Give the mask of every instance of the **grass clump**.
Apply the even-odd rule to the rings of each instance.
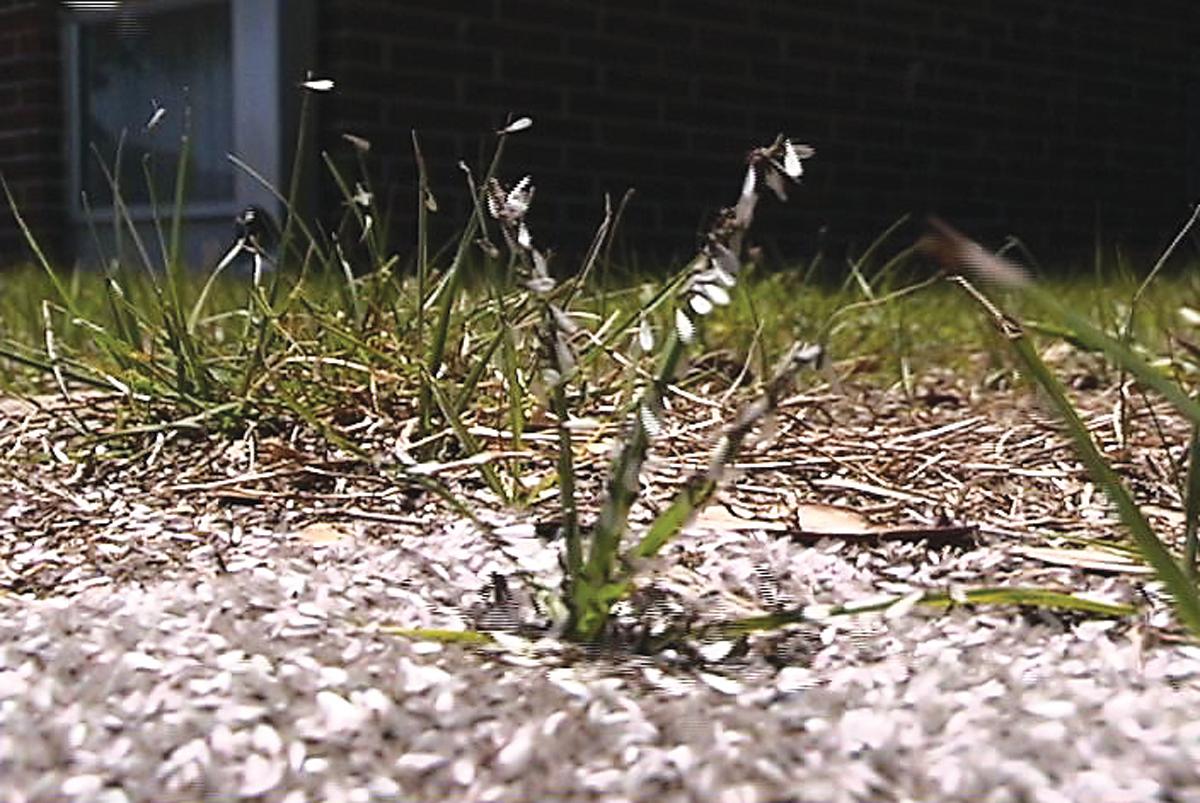
[[[899,223],[851,263],[841,287],[813,287],[802,270],[764,275],[749,260],[745,242],[763,196],[786,200],[814,151],[783,137],[749,152],[736,201],[715,214],[693,258],[665,280],[612,288],[599,280],[625,203],[607,202],[591,246],[574,270],[556,270],[526,218],[536,195],[531,176],[505,182],[500,171],[506,141],[530,126],[524,117],[500,129],[481,174],[462,166],[474,205],[459,235],[442,254],[430,247],[429,218],[438,211],[418,137],[412,136],[417,170],[415,255],[407,266],[392,250],[367,172],[365,143],[351,139],[359,173],[349,176],[327,153],[322,161],[343,197],[343,216],[328,231],[294,213],[301,162],[295,164],[288,194],[275,193],[287,216],[277,228],[260,209],[243,214],[233,246],[203,275],[186,270],[179,256],[188,175],[186,146],[170,193],[174,206],[167,228],[159,226],[158,259],[130,218],[115,180],[111,187],[123,251],[105,259],[101,275],[62,274],[51,265],[13,207],[35,256],[37,271],[7,276],[11,297],[53,296],[37,311],[10,309],[0,314],[0,356],[4,382],[29,387],[31,372],[68,398],[77,384],[118,392],[126,401],[125,427],[101,432],[79,424],[89,442],[154,434],[303,426],[371,470],[434,494],[487,531],[472,503],[435,476],[450,466],[471,468],[490,503],[521,509],[556,485],[556,525],[562,546],[563,584],[555,590],[560,632],[580,643],[600,642],[612,636],[614,605],[630,596],[641,573],[715,496],[741,452],[772,420],[803,370],[826,368],[832,353],[839,373],[914,390],[914,377],[930,365],[965,374],[978,353],[1011,346],[1022,371],[1041,383],[1070,427],[1080,423],[1016,319],[986,307],[1000,337],[945,300],[954,289],[918,274],[917,248],[893,246]],[[706,466],[692,474],[640,532],[632,532],[631,512],[644,497],[644,467],[670,416],[668,400],[697,379],[687,366],[715,356],[741,367],[732,385],[752,388],[715,440]],[[945,229],[926,245],[947,264],[964,264],[1012,288],[1039,333],[1073,338],[1168,399],[1200,426],[1200,405],[1136,349],[1154,316],[1106,312],[1126,323],[1119,338],[1105,332],[1026,279],[1010,264]],[[1200,632],[1194,577],[1197,495],[1189,495],[1188,560],[1181,565],[1153,534],[1090,439],[1072,429],[1082,460],[1113,497],[1142,554],[1174,594],[1182,622]],[[604,400],[622,432],[602,483],[594,521],[577,463],[578,425]],[[1041,589],[983,589],[963,591],[962,600],[934,591],[887,602],[883,607],[986,603],[1076,608],[1105,616],[1125,611]],[[338,420],[349,404],[413,426],[401,460],[364,448]],[[531,479],[525,448],[535,419],[549,426],[555,441],[554,476]],[[806,607],[724,625],[723,632],[741,633],[815,618]],[[504,450],[489,449],[479,430],[485,424],[505,439]],[[1145,309],[1157,302],[1149,286],[1136,297]],[[866,610],[848,604],[830,609],[830,615]],[[423,633],[474,643],[482,637]]]

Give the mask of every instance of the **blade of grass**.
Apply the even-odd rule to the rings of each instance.
[[[1184,567],[1193,583],[1197,582],[1197,554],[1200,549],[1200,538],[1197,533],[1200,529],[1200,425],[1193,425],[1190,436],[1187,453],[1188,466],[1186,480],[1185,507],[1185,548]]]
[[[37,263],[47,275],[57,294],[74,314],[79,311],[73,305],[71,296],[58,274],[51,265],[20,211],[6,178],[0,172],[0,185],[3,189],[9,207],[12,212],[24,240],[32,252]]]
[[[243,253],[242,242],[240,241],[232,247],[226,253],[211,272],[200,292],[187,319],[187,332],[194,334],[208,298],[218,278],[227,266],[231,264],[236,257]]]
[[[1114,337],[1104,332],[1086,319],[1063,304],[1055,292],[1040,286],[1027,275],[1023,269],[1004,258],[994,256],[946,224],[934,219],[931,224],[939,234],[922,242],[922,247],[946,265],[964,267],[982,282],[1014,290],[1043,314],[1069,328],[1077,340],[1089,348],[1104,352],[1108,358],[1167,400],[1194,423],[1200,424],[1200,404],[1161,371],[1153,367]]]
[[[501,329],[497,331],[464,380],[458,395],[454,403],[454,408],[457,414],[461,415],[469,405],[488,365],[504,339],[504,333]]]
[[[285,203],[286,215],[277,250],[277,260],[282,266],[287,260],[291,242],[296,227],[305,225],[296,212],[298,204],[310,125],[312,93],[302,90],[296,137],[292,162],[289,178],[289,185]],[[309,235],[310,242],[314,239]]]
[[[141,351],[144,328],[149,328],[149,321],[133,301],[131,283],[126,271],[122,270],[116,259],[110,259],[100,240],[95,221],[95,215],[86,192],[80,192],[80,199],[90,238],[106,278],[105,295],[119,334],[131,351]],[[112,355],[124,368],[129,366],[122,356]]]
[[[53,372],[54,368],[53,364],[13,349],[13,345],[0,344],[0,357],[7,359],[48,374]],[[68,368],[60,364],[58,368],[64,377],[81,384],[100,389],[109,390],[113,389],[111,384],[98,377]]]
[[[891,236],[909,221],[910,215],[906,213],[897,219],[874,239],[863,254],[852,264],[852,270],[862,278],[862,272],[874,255]],[[873,295],[869,287],[864,292],[870,299]]]
[[[276,199],[283,208],[289,222],[294,221],[295,227],[302,234],[310,249],[315,250],[319,263],[326,264],[329,260],[328,245],[312,228],[297,211],[288,199],[268,180],[254,168],[234,154],[227,154],[227,158],[233,165],[253,179]],[[280,257],[278,261],[282,262],[282,238],[279,250]]]
[[[482,449],[436,380],[427,376],[424,385],[430,388],[433,397],[441,413],[448,423],[468,456],[478,454]],[[506,505],[511,504],[511,497],[493,466],[485,463],[476,467],[490,489]]]
[[[462,275],[470,246],[481,224],[479,216],[474,210],[463,227],[454,257],[439,287],[430,300],[438,303],[438,312],[434,338],[429,350],[425,373],[431,378],[438,375],[444,361],[452,314],[462,287]],[[507,135],[501,134],[497,141],[496,147],[482,183],[471,199],[476,208],[480,202],[480,194],[497,171],[504,151]],[[420,435],[427,434],[429,428],[431,408],[431,389],[423,386],[419,395]]]
[[[152,154],[144,153],[141,162],[143,178],[147,190],[151,221],[161,257],[164,265],[168,265],[170,258],[170,253],[161,220],[157,188],[153,179],[152,162]]]
[[[73,429],[81,435],[86,435],[88,431],[86,426],[73,409],[73,401],[68,390],[63,373],[59,365],[59,358],[55,342],[55,336],[50,302],[43,300],[41,306],[44,328],[44,339],[45,349],[50,361],[51,371],[60,394],[67,405],[68,419]]]
[[[498,292],[493,287],[493,301],[499,331],[502,337],[501,364],[503,378],[508,398],[509,423],[512,435],[511,446],[512,450],[521,450],[525,424],[525,389],[522,385],[513,326],[506,313],[506,307]]]
[[[1172,597],[1175,608],[1183,624],[1195,634],[1200,635],[1200,595],[1184,570],[1153,531],[1117,474],[1096,446],[1088,429],[1067,397],[1062,385],[1044,363],[1018,323],[1006,316],[964,278],[958,276],[958,282],[985,311],[1004,336],[1027,374],[1043,392],[1065,425],[1078,455],[1096,484],[1104,488],[1144,559],[1153,569]]]
[[[33,254],[37,264],[49,279],[54,290],[74,320],[87,321],[89,316],[78,306],[76,298],[53,267],[21,213],[5,177],[0,173],[0,184],[23,238]],[[140,369],[156,384],[158,380],[149,369],[153,367],[141,360],[136,346],[110,334],[101,326],[91,326],[95,341],[120,365],[123,361]],[[178,400],[186,400],[193,405],[195,401],[188,393],[178,392]]]
[[[602,248],[611,236],[613,232],[614,214],[611,203],[611,197],[605,194],[605,214],[594,235],[593,239],[585,256],[580,269],[570,281],[570,285],[561,303],[564,308],[568,307],[574,298],[588,283]]]
[[[431,194],[429,183],[428,171],[420,145],[418,135],[415,129],[411,132],[415,162],[417,166],[418,176],[416,265],[417,283],[416,328],[416,343],[424,344],[425,314],[425,306],[427,302],[429,263],[428,219]]]
[[[343,204],[349,211],[358,225],[360,231],[364,231],[366,226],[366,215],[356,199],[356,194],[350,187],[344,176],[327,151],[322,151],[321,158],[334,180],[343,199]],[[379,266],[383,260],[376,247],[377,242],[373,234],[366,239],[372,266]]]
[[[240,401],[231,401],[225,403],[211,406],[194,415],[167,422],[135,426],[123,429],[104,432],[92,433],[92,439],[98,441],[119,439],[127,437],[179,430],[206,430],[206,422],[212,419],[234,411],[244,404]]]
[[[1124,347],[1129,348],[1132,341],[1136,315],[1143,296],[1157,277],[1166,263],[1200,216],[1200,204],[1196,204],[1191,215],[1168,246],[1164,250],[1150,271],[1138,286],[1131,299],[1124,323],[1120,330],[1120,341]],[[1118,413],[1123,432],[1128,427],[1128,406],[1125,388],[1125,369],[1122,368],[1117,384],[1119,409]]]
[[[599,310],[601,318],[607,318],[608,287],[612,274],[612,253],[617,231],[627,208],[635,193],[634,189],[628,188],[618,204],[604,250],[604,254],[601,264],[602,268],[598,281],[600,295],[599,304]]]
[[[191,138],[190,134],[191,118],[190,106],[185,105],[183,129],[180,140],[180,153],[177,163],[167,265],[168,276],[172,278],[177,290],[178,274],[180,268],[180,255],[182,246],[188,170],[190,156]]]
[[[485,632],[466,630],[460,631],[454,630],[427,628],[410,628],[383,624],[371,628],[382,634],[415,640],[436,642],[447,644],[457,644],[474,645],[489,644],[494,642],[494,638]]]
[[[201,357],[199,343],[187,331],[179,294],[180,280],[177,267],[166,266],[166,289],[157,279],[153,262],[126,202],[120,192],[118,174],[105,165],[98,152],[92,147],[99,166],[113,193],[114,220],[127,230],[143,265],[158,302],[158,312],[168,348],[175,357],[175,377],[176,389],[180,395],[205,400],[214,398],[213,381]],[[181,203],[179,181],[183,180],[177,174],[176,203]],[[179,168],[186,173],[186,153],[183,153]]]
[[[927,591],[916,604],[928,607],[947,609],[960,605],[996,605],[1032,607],[1083,612],[1105,617],[1122,618],[1133,615],[1136,611],[1133,606],[1108,603],[1074,594],[1047,589],[1023,587],[988,587],[958,592]],[[895,595],[857,603],[853,602],[830,606],[809,605],[774,613],[711,624],[694,635],[699,638],[728,638],[775,629],[802,622],[825,622],[831,617],[883,612],[903,599],[903,595]]]

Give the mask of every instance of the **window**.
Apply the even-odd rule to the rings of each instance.
[[[134,220],[147,224],[154,214],[142,159],[150,172],[160,209],[170,208],[185,119],[190,133],[186,208],[189,257],[201,261],[228,245],[232,219],[239,209],[254,203],[278,214],[277,199],[254,178],[230,163],[229,154],[236,154],[274,187],[284,187],[296,129],[297,83],[313,65],[315,0],[126,0],[119,2],[63,2],[63,41],[69,177],[67,182],[78,250],[90,250],[84,194],[96,220],[113,219],[112,192],[100,162],[112,169],[119,141],[123,142],[119,180],[122,195]]]
[[[190,4],[141,15],[92,15],[100,19],[81,19],[78,28],[78,122],[74,147],[80,158],[80,189],[96,209],[110,206],[111,189],[100,162],[111,169],[121,146],[120,185],[124,201],[136,209],[151,201],[142,159],[160,198],[170,198],[185,123],[190,133],[190,200],[194,203],[232,207],[234,201],[233,167],[225,155],[233,151],[233,85],[229,2]]]

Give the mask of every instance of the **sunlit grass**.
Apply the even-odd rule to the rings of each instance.
[[[768,354],[779,356],[795,340],[817,341],[827,328],[829,356],[857,381],[887,386],[901,382],[905,363],[914,377],[947,370],[969,381],[983,381],[997,360],[1005,361],[995,335],[961,300],[958,290],[941,282],[869,308],[839,312],[868,300],[858,289],[805,284],[802,264],[791,267],[750,270],[730,305],[712,314],[704,336],[703,349],[727,354],[732,364],[753,354],[756,336],[755,309],[759,319],[772,321],[759,335]],[[1180,313],[1180,307],[1200,308],[1200,272],[1182,271],[1157,281],[1141,300],[1131,339],[1150,354],[1170,353],[1170,333],[1196,331]],[[0,343],[12,348],[41,349],[45,331],[38,302],[56,297],[55,288],[41,270],[31,265],[0,273]],[[1043,285],[1067,306],[1115,334],[1138,284],[1129,278],[1045,280]],[[248,274],[243,268],[218,277],[210,290],[199,332],[218,350],[231,353],[244,328]],[[88,320],[107,327],[114,323],[102,290],[103,275],[93,270],[64,271],[64,284],[74,296],[76,308]],[[297,286],[297,306],[321,315],[335,315],[329,301],[345,278],[313,271]],[[56,318],[55,337],[64,350],[97,359],[101,356],[89,328],[62,314]],[[603,300],[607,313],[631,314],[659,288],[651,279],[642,284],[606,287]],[[13,390],[46,389],[46,374],[0,358],[0,383]],[[149,316],[153,293],[144,280],[130,283],[130,304]],[[184,294],[194,302],[207,277],[195,270],[184,277]],[[579,297],[578,310],[599,313],[602,302],[598,292]],[[416,295],[416,277],[401,277],[403,289]],[[901,288],[889,283],[878,288],[883,295]],[[1038,321],[1034,316],[1031,334],[1039,336]]]

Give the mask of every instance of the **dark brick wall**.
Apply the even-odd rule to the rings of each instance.
[[[457,159],[478,163],[481,132],[499,126],[509,112],[532,115],[537,125],[511,143],[504,172],[510,179],[528,170],[537,180],[536,233],[549,244],[577,250],[600,215],[602,193],[638,189],[625,229],[633,245],[660,251],[688,252],[704,216],[737,193],[740,153],[782,131],[817,147],[805,187],[788,208],[773,210],[761,231],[795,253],[813,249],[819,230],[830,248],[868,241],[902,213],[936,211],[987,239],[1015,233],[1046,257],[1084,256],[1097,235],[1132,249],[1155,249],[1179,226],[1197,190],[1198,9],[1191,0],[1100,3],[1081,0],[944,2],[925,0],[447,0],[435,3],[387,0],[322,0],[319,66],[339,81],[338,92],[321,100],[324,145],[345,156],[344,130],[372,140],[371,163],[399,204],[399,234],[409,239],[414,191],[409,129],[419,129],[441,199],[452,199],[462,184]],[[458,218],[442,215],[445,231]]]
[[[21,212],[44,248],[51,254],[61,254],[64,245],[66,216],[63,198],[65,176],[62,143],[62,103],[58,30],[55,4],[44,0],[0,0],[0,170],[12,190]],[[0,265],[27,260],[28,254],[7,202],[0,198]]]
[[[818,147],[805,186],[787,208],[769,208],[759,232],[793,254],[869,241],[902,213],[938,212],[992,243],[1016,233],[1046,259],[1086,256],[1096,235],[1135,251],[1157,249],[1173,233],[1200,192],[1200,8],[1189,0],[1101,3],[1079,0],[943,2],[936,0],[488,0],[319,0],[317,68],[339,80],[337,93],[319,99],[322,145],[344,159],[350,155],[340,132],[358,133],[374,142],[370,163],[383,194],[394,199],[399,243],[411,242],[414,173],[409,131],[420,131],[442,208],[439,232],[447,235],[460,223],[464,198],[457,160],[479,163],[482,133],[501,125],[509,112],[534,116],[536,127],[511,141],[504,177],[533,172],[539,189],[533,217],[540,240],[567,251],[579,251],[600,216],[603,192],[639,191],[623,228],[629,243],[644,252],[686,254],[708,213],[733,199],[743,150],[782,131]],[[0,165],[32,226],[51,249],[65,242],[63,133],[56,3],[49,0],[0,0]],[[0,263],[24,256],[7,208],[0,211]]]

